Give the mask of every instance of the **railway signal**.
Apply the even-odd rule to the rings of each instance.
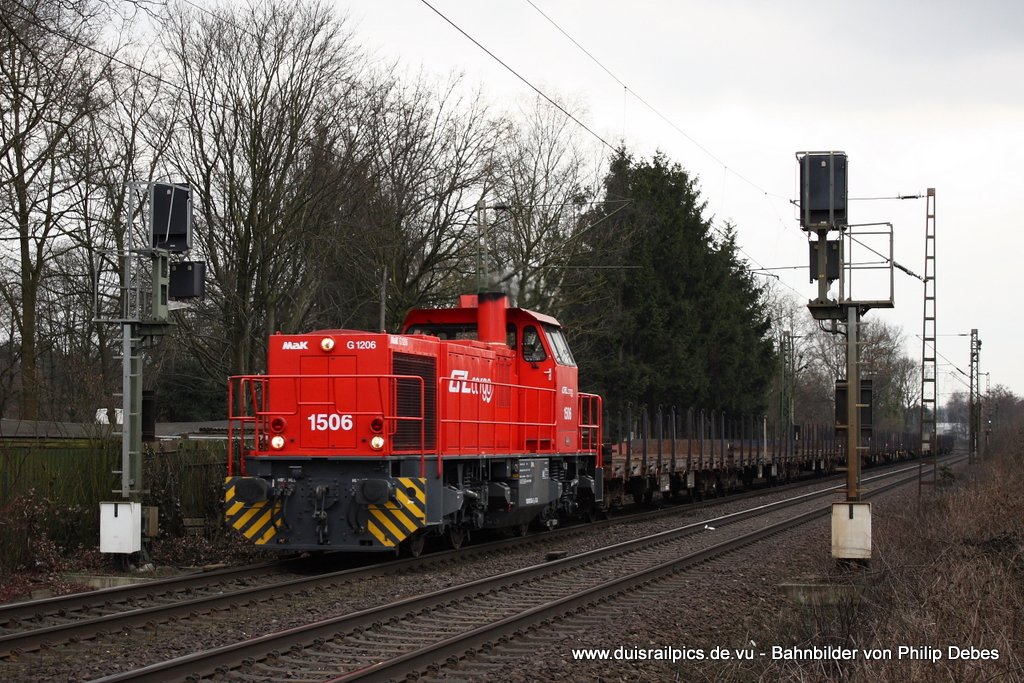
[[[138,237],[131,225],[127,226],[125,250],[115,255],[122,270],[116,273],[116,284],[106,283],[102,276],[97,278],[95,321],[117,325],[121,328],[122,388],[122,410],[123,414],[121,476],[120,501],[101,503],[100,551],[126,556],[144,549],[141,542],[143,519],[141,500],[145,490],[142,468],[143,442],[143,351],[169,333],[174,324],[170,321],[171,299],[200,298],[204,292],[205,262],[171,261],[171,255],[188,253],[192,244],[192,205],[190,188],[185,184],[133,182],[128,184],[130,217],[141,216],[145,224],[141,246],[136,246]],[[148,203],[148,212],[138,212],[137,207]]]
[[[166,250],[173,253],[186,253],[191,248],[192,234],[192,211],[190,187],[186,184],[151,183],[149,187],[150,217],[149,231],[151,248]]]
[[[839,334],[844,320],[847,352],[846,378],[837,387],[837,429],[846,432],[847,474],[846,502],[834,504],[832,514],[832,554],[836,559],[868,561],[871,557],[871,504],[861,501],[860,476],[861,453],[868,448],[861,443],[865,417],[870,415],[870,385],[862,382],[860,370],[860,328],[862,315],[872,308],[893,308],[892,257],[892,224],[850,224],[848,212],[848,158],[842,151],[797,152],[800,176],[800,225],[809,237],[810,280],[817,283],[817,296],[808,302],[808,308],[815,320],[830,322],[832,331]],[[854,263],[853,246],[864,243],[854,235],[888,235],[889,254],[884,267],[888,269],[888,296],[858,300],[853,293],[853,271],[864,267]],[[830,298],[830,286],[838,281],[838,295]],[[860,387],[859,391],[840,391],[847,387]],[[887,226],[888,230],[878,230],[878,226]],[[829,240],[829,235],[836,233],[837,237]]]

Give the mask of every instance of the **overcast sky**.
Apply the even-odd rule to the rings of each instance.
[[[977,327],[982,342],[981,371],[1020,395],[1024,394],[1024,364],[1018,361],[1021,325],[1016,314],[1024,241],[1020,217],[1024,195],[1024,5],[1020,0],[823,2],[819,0],[578,1],[529,0],[428,0],[436,8],[544,92],[579,106],[589,127],[613,145],[623,141],[634,154],[648,157],[658,148],[696,176],[716,222],[729,219],[738,226],[739,243],[754,269],[806,265],[807,245],[789,201],[797,196],[795,151],[840,149],[848,153],[850,197],[885,197],[922,193],[931,186],[937,190],[937,322],[940,354],[964,371],[969,371],[969,338],[956,336]],[[356,28],[358,41],[382,59],[441,76],[462,71],[470,84],[481,84],[496,109],[513,108],[532,97],[529,88],[451,26],[421,0],[335,1]],[[924,272],[925,200],[852,202],[851,223],[892,222],[896,260],[919,275]],[[895,309],[870,312],[865,320],[881,319],[900,325],[909,339],[907,353],[921,357],[922,282],[896,271]],[[804,300],[816,294],[805,269],[775,271],[789,291]],[[940,358],[939,401],[968,381]],[[600,67],[551,24],[538,7],[601,62]],[[623,89],[623,83],[670,121],[672,126]]]

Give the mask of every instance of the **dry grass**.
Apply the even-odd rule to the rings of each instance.
[[[817,661],[796,663],[764,662],[760,672],[746,672],[742,679],[810,681],[824,680],[900,682],[1024,680],[1024,438],[1017,438],[1015,445],[959,474],[953,484],[927,496],[919,509],[913,506],[900,512],[877,515],[874,521],[874,584],[862,601],[845,605],[790,611],[781,616],[768,642],[804,647],[836,645],[862,650],[876,648],[891,650],[892,660],[867,660],[862,656],[851,662]],[[949,647],[998,651],[997,659],[950,657]],[[914,655],[899,652],[899,646],[922,647]],[[837,569],[832,579],[840,581],[849,575]],[[941,655],[934,663],[924,658],[931,653]]]

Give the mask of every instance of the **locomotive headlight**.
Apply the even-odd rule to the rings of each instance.
[[[370,440],[370,444],[371,448],[375,450],[382,450],[385,444],[385,440],[383,436],[379,435],[374,435]]]
[[[280,435],[274,435],[270,440],[270,445],[272,449],[277,450],[282,449],[285,445],[285,438]]]
[[[321,349],[325,352],[329,352],[333,350],[335,343],[334,339],[330,337],[326,337],[321,340],[320,345]]]

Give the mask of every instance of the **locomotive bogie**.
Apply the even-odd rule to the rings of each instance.
[[[550,528],[572,517],[588,514],[601,497],[602,470],[595,468],[593,457],[528,457],[494,456],[449,460],[441,477],[419,477],[417,459],[373,461],[347,458],[340,464],[336,458],[252,459],[246,476],[229,477],[226,482],[227,523],[258,545],[295,550],[397,551],[402,543],[418,534],[439,536],[452,527],[466,534],[479,530],[511,528],[540,521]]]

